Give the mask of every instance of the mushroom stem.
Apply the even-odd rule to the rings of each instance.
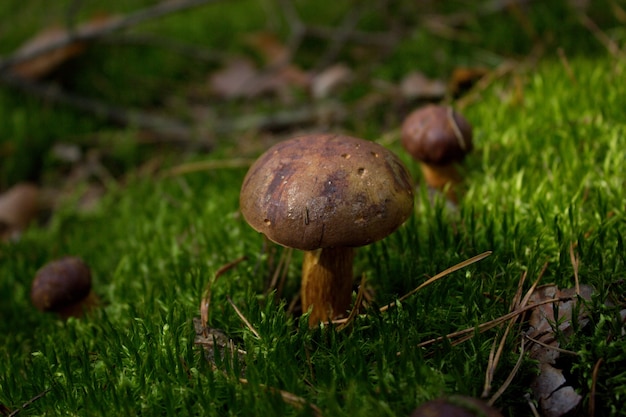
[[[354,255],[354,249],[350,247],[338,247],[334,248],[325,248],[304,252],[301,293],[302,311],[305,312],[312,308],[308,324],[312,327],[324,322],[343,316],[351,305],[352,283],[352,275]]]
[[[426,182],[430,187],[441,191],[445,191],[446,197],[455,204],[458,202],[458,197],[455,188],[461,183],[462,179],[455,164],[438,165],[421,163],[420,166]]]
[[[71,317],[79,318],[84,316],[88,312],[92,310],[100,304],[100,300],[98,296],[91,290],[87,296],[83,299],[77,302],[61,308],[57,311],[58,315],[63,319],[67,319]]]

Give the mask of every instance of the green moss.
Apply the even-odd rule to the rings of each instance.
[[[626,188],[623,161],[626,127],[622,114],[625,107],[624,63],[600,53],[570,57],[573,81],[557,57],[542,60],[536,68],[517,71],[494,82],[462,111],[475,127],[476,148],[465,164],[468,191],[457,212],[449,211],[440,197],[432,205],[423,186],[417,190],[415,215],[390,238],[358,250],[356,270],[365,275],[375,301],[349,329],[308,329],[307,322],[287,313],[287,305],[298,290],[300,255],[295,253],[283,298],[262,294],[268,279],[268,251],[259,235],[246,225],[238,212],[238,193],[245,169],[221,169],[171,177],[129,178],[123,187],[115,185],[92,212],[80,212],[70,205],[59,209],[45,228],[31,228],[20,241],[0,244],[0,335],[0,404],[12,410],[49,389],[22,412],[34,415],[283,415],[314,416],[311,407],[298,407],[282,398],[279,390],[302,398],[328,416],[408,415],[416,405],[445,393],[479,396],[495,331],[485,332],[456,347],[446,341],[421,349],[417,343],[486,322],[507,313],[521,275],[528,273],[526,289],[547,264],[541,283],[555,282],[563,288],[575,285],[570,247],[579,259],[579,280],[597,288],[590,306],[590,323],[563,346],[579,355],[571,359],[571,383],[588,399],[594,366],[601,359],[596,415],[623,415],[626,352],[619,308],[623,308],[626,222]],[[64,321],[32,309],[29,299],[30,282],[39,266],[63,254],[82,256],[93,269],[95,289],[104,304],[86,318]],[[43,143],[45,125],[50,138],[90,131],[98,124],[58,109],[45,109],[3,93],[0,123],[13,137]],[[247,353],[241,363],[226,355],[209,364],[203,350],[194,344],[194,325],[205,289],[221,266],[242,256],[248,257],[213,284],[209,324],[224,331]],[[524,398],[536,365],[526,359],[512,384],[496,403],[508,416],[528,413]],[[486,259],[449,275],[382,314],[376,310],[443,270],[488,249],[494,253]],[[516,362],[518,336],[523,327],[516,327],[495,376],[494,388],[500,387]],[[142,157],[140,149],[119,143],[112,154],[129,167]],[[414,46],[409,38],[393,58],[407,69]],[[391,144],[419,181],[420,171],[395,142]],[[11,179],[22,177],[14,153],[6,170]],[[259,338],[236,316],[229,297],[259,334]],[[375,122],[362,129],[377,137]],[[389,64],[388,74],[405,73]],[[208,158],[222,158],[226,153],[219,150]],[[15,141],[16,149],[27,149],[25,142]],[[189,37],[202,36],[195,27]],[[181,23],[172,24],[171,31],[178,31]]]

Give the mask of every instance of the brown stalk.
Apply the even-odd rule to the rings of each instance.
[[[312,307],[308,322],[312,327],[321,322],[326,322],[344,314],[349,308],[351,300],[352,276],[354,249],[350,247],[334,247],[308,251],[304,251],[304,257],[302,271],[301,298],[302,306],[302,312],[305,313]]]

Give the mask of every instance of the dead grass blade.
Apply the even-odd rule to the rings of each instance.
[[[485,378],[485,382],[483,392],[481,396],[485,398],[489,396],[494,375],[504,349],[508,336],[517,320],[520,316],[517,315],[510,319],[498,346],[497,350],[495,350],[496,344],[495,338],[490,355]],[[549,263],[545,262],[535,281],[522,299],[521,299],[523,287],[528,273],[525,271],[520,279],[515,295],[511,303],[510,312],[514,311],[520,308],[526,307],[530,298],[534,292],[544,273]]]
[[[401,302],[403,301],[425,287],[453,272],[479,261],[491,255],[493,251],[487,251],[483,253],[459,263],[445,270],[429,279],[408,293],[399,298],[398,300],[390,303],[380,308],[379,311],[382,313],[397,305],[397,302]],[[348,321],[349,317],[346,318],[334,320],[331,322],[336,325],[343,325]]]
[[[604,359],[600,357],[594,366],[592,373],[592,382],[590,395],[589,400],[589,417],[595,417],[595,401],[597,381],[599,369],[603,363]]]
[[[235,260],[224,265],[217,270],[212,280],[208,281],[202,300],[201,298],[200,308],[201,322],[203,329],[207,329],[207,325],[209,317],[209,310],[211,298],[211,294],[212,286],[223,274],[233,268],[237,265],[248,258],[245,255]],[[205,336],[209,336],[206,333]]]
[[[308,406],[312,411],[315,417],[322,417],[322,413],[320,409],[315,405],[307,401],[303,398],[287,391],[268,386],[264,384],[259,384],[259,386],[271,392],[279,394],[284,402],[293,406],[301,410],[304,406]],[[249,381],[244,378],[238,378],[239,382],[245,385],[249,385]]]
[[[479,261],[491,255],[493,251],[487,251],[464,261],[457,264],[439,273],[426,281],[408,293],[399,298],[398,300],[380,308],[379,312],[384,312],[391,308],[395,306],[397,302],[401,302],[413,295],[425,287],[446,276],[454,272]]]
[[[578,353],[576,352],[560,348],[559,347],[547,344],[541,341],[531,337],[526,334],[523,336],[528,340],[541,346],[547,349],[555,350],[555,351],[566,354],[576,356],[578,356]]]
[[[575,284],[576,294],[580,295],[580,285],[578,272],[579,270],[579,259],[576,255],[574,251],[574,242],[570,243],[569,249],[570,259],[573,267],[573,271],[575,280]]]
[[[488,400],[487,404],[492,407],[495,402],[504,392],[508,387],[512,381],[520,367],[525,354],[524,345],[524,340],[522,337],[520,345],[520,354],[516,363],[514,367],[504,382],[492,397]]]
[[[233,308],[238,316],[242,321],[255,336],[259,339],[261,339],[260,335],[252,325],[234,303],[231,298],[227,295],[227,300],[229,303]]]
[[[281,298],[285,282],[286,281],[289,267],[292,258],[293,252],[293,248],[285,248],[282,252],[275,270],[274,271],[271,281],[265,293],[266,295],[274,290],[276,291],[275,298]]]
[[[562,297],[560,298],[556,298],[544,300],[535,304],[525,306],[493,320],[486,322],[474,327],[469,328],[425,341],[418,344],[417,347],[425,347],[444,340],[445,339],[457,339],[452,342],[453,346],[472,338],[474,332],[478,331],[482,333],[487,330],[491,329],[510,319],[526,312],[532,309],[545,304],[553,303],[570,300],[572,297]]]
[[[358,314],[361,305],[363,301],[365,288],[366,278],[364,273],[361,278],[360,284],[358,290],[356,300],[352,309],[349,315],[343,323],[338,326],[337,331],[340,331],[348,327],[354,320]]]
[[[253,159],[245,158],[231,158],[233,159],[216,160],[198,161],[186,163],[168,169],[163,175],[165,177],[184,175],[192,173],[201,172],[224,169],[229,169],[248,168],[254,161]]]

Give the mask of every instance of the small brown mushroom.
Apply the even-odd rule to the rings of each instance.
[[[240,197],[241,213],[251,226],[272,241],[281,245],[305,251],[302,272],[301,298],[303,311],[313,308],[308,320],[311,326],[343,316],[351,304],[353,248],[378,241],[396,230],[412,214],[413,194],[410,175],[401,161],[390,151],[376,143],[344,135],[330,134],[312,134],[291,139],[277,144],[269,149],[252,165],[243,181]]]
[[[431,104],[418,109],[409,114],[404,121],[402,127],[402,142],[405,149],[415,160],[419,161],[426,183],[431,187],[438,190],[443,190],[448,187],[447,197],[455,203],[459,202],[455,187],[462,181],[457,166],[473,148],[472,135],[472,128],[469,122],[461,115],[450,107]]]
[[[88,266],[78,257],[65,257],[48,263],[38,270],[32,284],[30,296],[34,306],[41,311],[48,312],[54,312],[64,319],[71,317],[80,317],[88,310],[94,307],[98,302],[97,297],[91,289],[92,283],[91,272]]]
[[[464,396],[452,396],[448,398],[441,398],[429,401],[414,410],[410,417],[503,417],[499,411],[480,400],[472,397]]]

